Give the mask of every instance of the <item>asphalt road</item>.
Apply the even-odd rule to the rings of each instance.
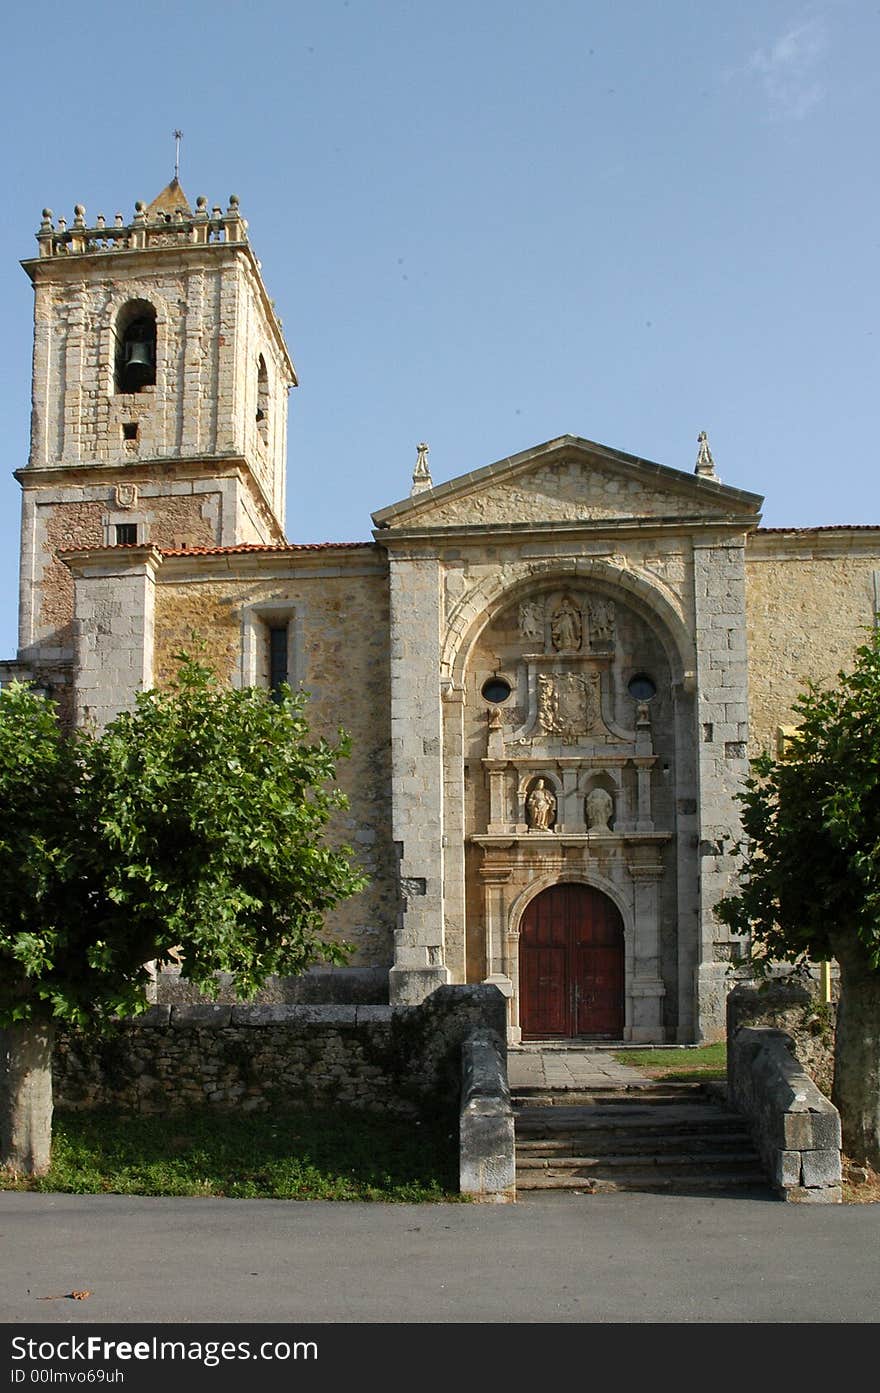
[[[407,1205],[20,1194],[0,1192],[0,1320],[8,1323],[313,1322],[595,1322],[801,1322],[860,1323],[880,1320],[880,1206],[794,1206],[764,1198],[660,1196],[642,1194],[537,1196],[509,1206],[459,1204]],[[80,1301],[66,1295],[74,1290],[91,1292]]]

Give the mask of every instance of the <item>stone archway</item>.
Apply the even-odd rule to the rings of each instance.
[[[622,917],[614,902],[599,890],[579,882],[561,882],[542,891],[530,901],[522,917],[519,944],[520,1023],[524,1039],[549,1038],[622,1039],[624,1031],[624,929]]]

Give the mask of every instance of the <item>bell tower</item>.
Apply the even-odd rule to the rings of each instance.
[[[130,223],[118,213],[110,224],[100,214],[92,225],[78,204],[71,226],[45,209],[37,237],[38,255],[22,263],[35,292],[31,450],[27,466],[16,473],[23,490],[18,669],[64,687],[74,651],[72,575],[58,553],[132,545],[180,549],[284,542],[287,395],[296,375],[234,194],[224,210],[199,197],[193,211],[176,177],[148,206],[138,201]]]

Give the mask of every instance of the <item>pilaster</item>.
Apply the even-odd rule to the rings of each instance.
[[[439,659],[440,609],[440,572],[437,557],[390,557],[390,656],[393,838],[397,847],[401,909],[395,937],[395,959],[389,975],[391,1003],[417,1004],[451,977],[445,962],[442,829],[444,794]]]

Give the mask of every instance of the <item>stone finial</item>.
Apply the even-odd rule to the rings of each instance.
[[[427,458],[429,451],[428,443],[422,442],[417,447],[417,459],[412,478],[411,497],[423,491],[433,488],[433,483],[430,472]]]
[[[42,232],[52,231],[53,227],[53,221],[52,223],[53,214],[52,210],[48,208],[44,208],[42,211],[42,218],[40,230]]]
[[[696,439],[699,447],[694,473],[699,476],[716,480],[718,478],[713,457],[709,445],[706,431],[701,431]]]

